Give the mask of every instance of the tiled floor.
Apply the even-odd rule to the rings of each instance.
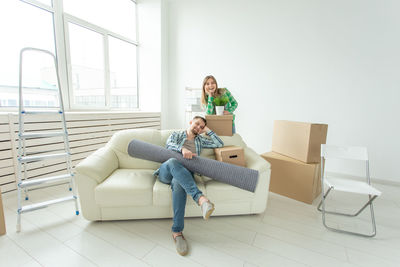
[[[311,206],[271,193],[266,211],[259,215],[213,217],[207,222],[199,218],[189,218],[185,220],[185,234],[190,246],[190,253],[183,258],[176,253],[170,232],[171,219],[102,222],[90,223],[81,216],[74,215],[74,206],[72,202],[57,205],[22,215],[22,232],[15,233],[16,213],[16,192],[3,194],[7,231],[7,235],[0,237],[0,266],[8,267],[17,266],[75,266],[230,266],[280,266],[400,266],[400,187],[375,184],[384,194],[375,201],[375,212],[377,224],[377,236],[373,238],[364,238],[327,231],[322,225],[320,213],[316,209],[316,202]],[[369,230],[368,217],[368,210],[358,219],[339,219],[328,217],[332,225],[348,229]],[[61,196],[68,193],[64,185],[30,192],[30,200],[41,200],[54,196]],[[362,199],[336,194],[333,199],[334,208],[351,199],[354,204],[346,204],[347,209],[354,208]]]

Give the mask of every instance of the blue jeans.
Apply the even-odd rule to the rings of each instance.
[[[162,164],[159,170],[159,180],[163,183],[171,185],[172,193],[173,221],[172,232],[179,232],[183,231],[184,225],[184,219],[187,196],[189,194],[197,204],[199,199],[203,194],[198,188],[194,180],[193,175],[190,171],[185,168],[177,159],[171,158]]]

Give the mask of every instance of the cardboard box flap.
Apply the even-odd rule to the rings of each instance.
[[[210,120],[225,120],[223,121],[228,120],[233,121],[233,115],[206,115],[206,119],[207,121]]]

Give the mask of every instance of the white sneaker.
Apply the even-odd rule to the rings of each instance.
[[[202,215],[205,220],[208,220],[210,216],[213,213],[214,209],[215,211],[214,204],[209,201],[206,201],[202,203],[201,207],[202,211]]]

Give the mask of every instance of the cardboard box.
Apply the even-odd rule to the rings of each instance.
[[[4,213],[1,194],[1,188],[0,190],[0,235],[2,235],[6,234],[6,228],[5,224]]]
[[[313,200],[321,194],[320,164],[316,163],[308,164],[274,152],[270,152],[260,155],[271,164],[271,168],[270,191],[296,200],[304,202],[308,204],[312,204]]]
[[[206,115],[205,118],[207,121],[207,126],[212,130],[218,135],[223,136],[232,136],[232,131],[233,115]]]
[[[326,143],[328,124],[319,124],[278,120],[274,122],[272,144],[272,151],[282,154],[307,163],[315,163],[320,162],[320,149],[321,145]]]
[[[240,147],[236,146],[227,146],[225,147],[219,148],[215,148],[214,151],[216,159],[216,160],[245,167],[246,167],[245,159],[244,154],[244,149]]]

